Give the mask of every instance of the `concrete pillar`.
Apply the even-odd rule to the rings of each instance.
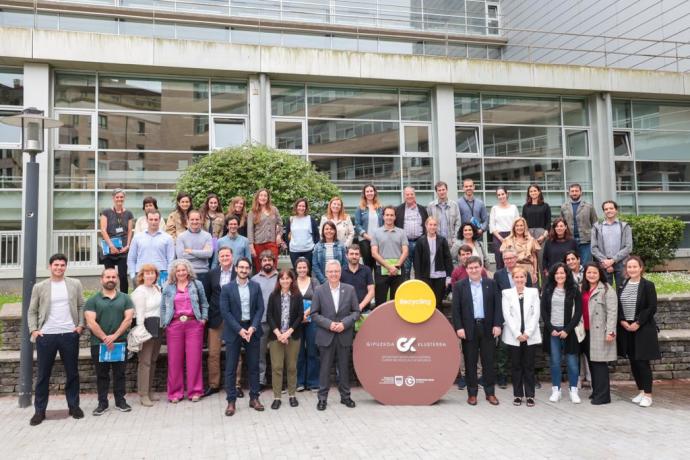
[[[260,74],[256,76],[249,77],[249,112],[250,138],[253,143],[258,143],[273,146],[271,118],[270,79],[267,74]]]
[[[434,88],[433,106],[434,116],[433,134],[437,152],[434,163],[434,176],[439,180],[446,182],[448,186],[449,199],[457,200],[457,192],[458,188],[457,179],[457,168],[455,146],[454,90],[452,86],[448,85],[439,85]]]
[[[588,102],[591,128],[590,149],[592,160],[592,175],[594,196],[593,201],[599,215],[601,215],[599,204],[608,199],[615,199],[615,170],[613,150],[612,123],[612,106],[610,93],[601,92],[589,97]]]
[[[39,182],[38,213],[37,276],[44,276],[48,274],[47,268],[48,260],[52,251],[52,211],[51,186],[54,131],[46,131],[45,140],[45,151],[37,155],[36,160],[40,167]],[[46,116],[52,116],[52,105],[50,97],[51,91],[51,81],[50,68],[49,64],[33,63],[25,63],[24,68],[24,107],[34,107],[45,112]],[[29,161],[29,155],[24,153],[23,158],[24,165]],[[26,183],[26,175],[24,170],[24,183]]]

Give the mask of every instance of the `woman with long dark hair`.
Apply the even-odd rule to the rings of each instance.
[[[210,233],[215,240],[216,240],[222,236],[224,228],[225,217],[222,212],[222,208],[219,197],[215,193],[210,193],[201,207],[200,210],[202,225],[202,229]]]
[[[176,209],[170,213],[166,221],[166,232],[175,240],[182,233],[187,230],[188,224],[187,220],[189,211],[192,211],[192,200],[191,195],[185,192],[179,192],[176,198]]]
[[[319,227],[314,217],[309,214],[309,205],[306,198],[298,198],[293,205],[293,211],[287,223],[285,231],[285,239],[288,243],[289,253],[293,268],[296,268],[296,261],[301,257],[311,260],[314,246],[319,240]]]
[[[617,297],[614,288],[609,285],[604,271],[597,263],[589,262],[584,267],[584,278],[582,284],[582,309],[584,326],[586,334],[581,346],[586,357],[590,369],[592,390],[591,403],[595,405],[607,404],[611,402],[608,362],[616,360],[616,329],[618,309]]]
[[[355,212],[355,231],[359,238],[359,244],[362,257],[364,264],[371,268],[373,273],[376,264],[371,254],[371,241],[373,233],[377,228],[383,226],[382,206],[379,200],[377,189],[373,184],[367,184],[362,188],[360,202]]]
[[[520,216],[517,207],[513,204],[509,203],[508,198],[508,192],[506,188],[501,186],[496,189],[496,194],[498,203],[491,208],[489,219],[489,227],[492,237],[493,250],[496,262],[496,269],[498,270],[504,267],[501,250],[500,249],[504,239],[509,235],[515,220]]]
[[[347,262],[346,255],[346,249],[337,238],[337,231],[336,224],[330,221],[326,221],[322,226],[322,230],[321,239],[314,247],[312,258],[312,275],[317,278],[318,282],[322,284],[326,282],[325,270],[326,264],[329,260],[334,259],[338,260],[342,266],[346,266]]]
[[[226,214],[226,219],[232,216],[234,216],[238,218],[239,225],[238,232],[241,236],[247,237],[247,220],[246,201],[244,197],[240,196],[234,196],[230,201]],[[227,233],[227,229],[225,229],[223,234]]]
[[[578,251],[578,246],[571,233],[565,220],[561,218],[557,218],[553,220],[546,242],[544,243],[543,260],[543,275],[547,275],[555,264],[560,263],[564,260],[565,254],[569,251]]]
[[[577,386],[579,374],[579,341],[575,330],[582,317],[582,299],[578,289],[567,266],[562,263],[557,263],[552,267],[542,292],[541,307],[541,313],[544,324],[545,339],[543,343],[545,351],[550,354],[550,364],[552,383],[552,393],[549,399],[552,403],[561,400],[561,359],[564,354],[566,359],[570,398],[573,403],[580,403]]]
[[[259,255],[265,250],[270,250],[273,254],[274,261],[277,261],[279,256],[279,247],[282,243],[283,226],[282,219],[278,210],[272,203],[270,193],[267,189],[261,188],[255,194],[251,210],[248,214],[247,219],[247,237],[249,241],[255,269],[260,266],[260,262]]]

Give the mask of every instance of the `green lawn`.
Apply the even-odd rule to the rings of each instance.
[[[651,273],[645,274],[646,278],[655,283],[657,294],[675,294],[690,293],[690,274],[682,272],[662,272],[658,273]]]

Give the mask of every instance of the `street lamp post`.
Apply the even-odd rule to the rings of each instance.
[[[44,151],[44,138],[45,130],[62,126],[62,122],[44,117],[44,112],[35,108],[27,108],[21,114],[2,118],[0,122],[21,128],[21,141],[22,151],[30,155],[30,159],[26,166],[26,182],[24,188],[24,212],[23,257],[22,261],[23,269],[22,310],[20,356],[19,393],[19,404],[21,408],[29,407],[32,403],[33,349],[28,328],[28,312],[32,290],[36,280],[37,223],[38,209],[39,174],[39,165],[36,161],[36,155]]]

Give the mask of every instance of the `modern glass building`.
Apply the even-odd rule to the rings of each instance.
[[[371,2],[343,0],[148,0],[28,1],[0,2],[0,115],[12,115],[25,107],[36,106],[65,124],[51,136],[49,149],[42,155],[39,197],[39,270],[52,252],[66,252],[75,274],[96,274],[97,223],[100,210],[110,205],[112,188],[127,189],[127,206],[139,216],[142,197],[156,195],[164,215],[173,207],[172,191],[182,170],[216,149],[252,141],[271,145],[310,161],[340,187],[351,213],[364,183],[375,182],[387,203],[399,204],[404,186],[415,186],[421,203],[433,200],[433,183],[446,180],[453,195],[461,194],[462,178],[472,178],[489,206],[495,202],[494,189],[501,184],[510,190],[512,203],[523,204],[528,183],[540,183],[555,213],[567,196],[567,185],[576,181],[597,206],[605,199],[616,198],[627,212],[678,215],[690,224],[690,153],[690,51],[686,37],[649,34],[624,39],[618,23],[595,31],[577,30],[579,22],[565,21],[561,33],[555,17],[587,13],[583,7],[574,12],[569,2],[549,2],[563,14],[544,14],[541,23],[535,3],[462,0],[378,0]],[[17,129],[0,124],[0,279],[21,277],[23,156]],[[601,21],[620,20],[620,10],[605,8]],[[667,31],[677,25],[675,18],[660,18]],[[690,229],[682,246],[690,248]]]

